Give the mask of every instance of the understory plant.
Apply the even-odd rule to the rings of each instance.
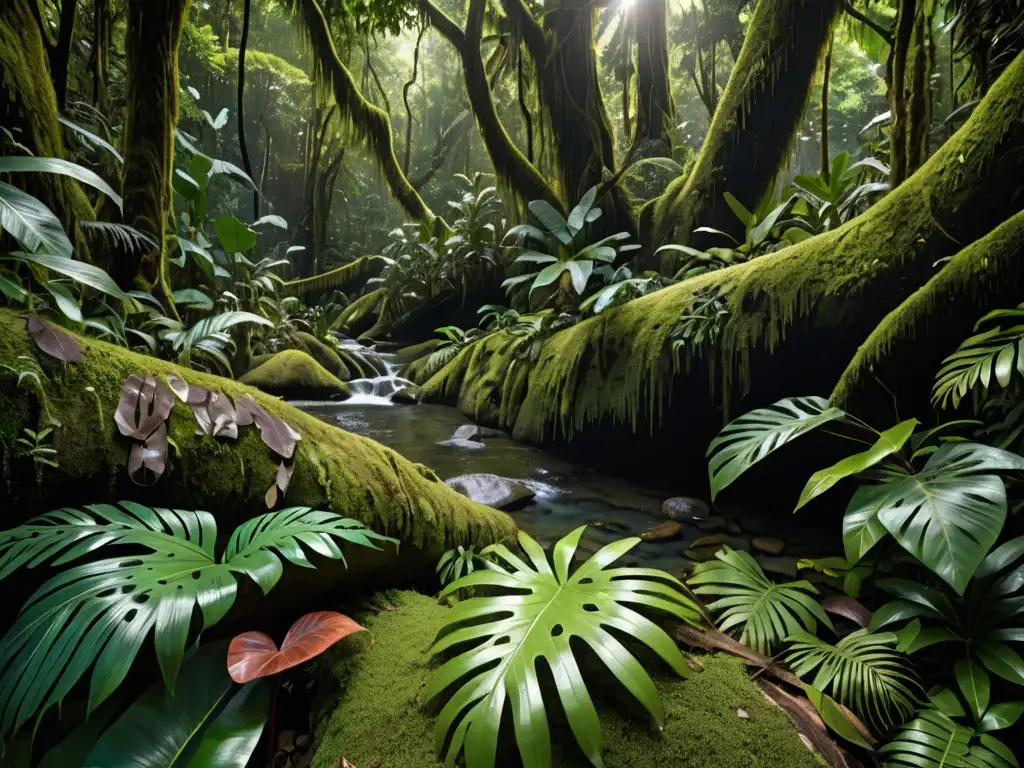
[[[597,713],[572,646],[574,640],[587,644],[622,686],[645,708],[658,728],[664,723],[664,708],[648,672],[620,638],[629,637],[648,648],[683,678],[691,673],[678,647],[666,631],[640,611],[654,611],[699,628],[703,613],[678,580],[661,570],[629,567],[608,567],[641,542],[637,537],[606,545],[589,559],[574,567],[577,548],[586,526],[582,526],[556,543],[550,560],[534,539],[520,531],[518,541],[525,559],[500,543],[490,549],[495,562],[481,561],[482,567],[448,584],[441,597],[470,589],[487,589],[489,594],[462,599],[451,611],[430,653],[444,659],[423,695],[428,700],[440,698],[444,701],[435,729],[435,745],[450,765],[463,754],[468,768],[487,768],[496,764],[501,720],[507,705],[515,711],[517,747],[524,766],[546,768],[552,764],[547,708],[537,668],[542,661],[552,672],[559,700],[577,743],[594,766],[602,766],[603,739]]]

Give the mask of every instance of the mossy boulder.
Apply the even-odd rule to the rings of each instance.
[[[346,382],[355,377],[336,349],[309,333],[300,331],[294,334],[293,339],[296,348],[311,356],[321,366],[334,376],[342,381]]]
[[[592,686],[600,713],[608,768],[818,768],[825,765],[806,749],[787,717],[768,702],[747,675],[741,660],[726,656],[700,657],[703,670],[688,680],[657,676],[656,683],[667,713],[664,733],[655,734],[647,717],[623,706],[623,693]],[[373,646],[355,638],[336,652],[333,671],[340,697],[318,726],[313,768],[336,768],[342,755],[353,764],[391,768],[435,768],[440,765],[433,748],[433,717],[422,701],[422,692],[434,668],[427,653],[449,610],[430,598],[410,592],[387,596],[399,608],[360,619],[373,635]],[[556,704],[549,709],[554,750],[553,764],[565,768],[580,768],[591,765],[578,752]],[[520,765],[510,728],[498,750],[498,765],[504,768]],[[738,717],[736,709],[742,709],[748,718]]]
[[[17,376],[0,368],[0,448],[3,455],[4,481],[0,485],[0,506],[4,527],[17,525],[33,515],[57,507],[130,499],[151,505],[210,510],[216,517],[224,536],[240,523],[267,510],[264,495],[274,482],[281,459],[269,450],[254,427],[241,428],[238,440],[220,440],[197,433],[195,417],[190,407],[176,399],[168,420],[168,433],[173,445],[163,477],[145,488],[129,481],[126,465],[133,441],[120,435],[114,419],[125,379],[135,373],[151,374],[165,381],[171,373],[191,384],[238,399],[249,394],[269,413],[285,421],[302,436],[295,451],[293,478],[281,504],[310,507],[343,513],[401,541],[401,549],[353,552],[347,572],[343,564],[331,560],[314,571],[299,568],[286,571],[288,582],[310,597],[345,580],[349,585],[382,573],[388,584],[413,575],[431,572],[439,554],[453,546],[499,541],[516,531],[509,516],[472,502],[447,487],[433,472],[368,439],[348,433],[242,383],[199,372],[94,340],[79,338],[83,355],[80,364],[63,363],[41,352],[28,335],[24,318],[0,309],[0,364],[20,369],[26,365],[23,356],[39,363],[41,388],[17,384]],[[43,468],[39,483],[30,460],[16,456],[13,447],[25,428],[38,430],[46,413],[61,422],[54,439],[58,468]],[[286,597],[290,591],[277,589],[268,598]]]
[[[241,377],[242,382],[269,394],[292,398],[325,399],[344,399],[350,395],[345,383],[327,370],[308,354],[299,350],[285,350],[274,355]]]

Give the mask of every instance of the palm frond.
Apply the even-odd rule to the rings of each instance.
[[[77,226],[88,235],[96,234],[103,243],[116,246],[128,253],[143,253],[156,248],[157,244],[151,237],[128,225],[114,222],[80,221]]]

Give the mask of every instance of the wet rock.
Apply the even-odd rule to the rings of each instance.
[[[662,504],[661,509],[663,515],[671,520],[689,522],[700,520],[708,517],[710,511],[706,503],[696,498],[684,497],[674,497],[665,500]]]
[[[727,527],[728,532],[735,535],[741,533],[743,529],[739,523],[732,520],[726,521]]]
[[[771,555],[777,555],[781,554],[785,547],[785,543],[779,539],[768,537],[756,537],[751,540],[751,545],[754,550]]]
[[[494,474],[478,473],[458,476],[445,481],[447,485],[459,493],[479,503],[501,510],[514,510],[526,505],[535,497],[535,493],[529,488],[515,481]],[[482,446],[471,441],[462,441],[478,447]],[[451,443],[456,441],[446,441]]]
[[[698,529],[703,531],[714,532],[728,530],[730,524],[723,518],[716,515],[711,516],[696,521],[695,524]]]
[[[486,438],[498,438],[507,437],[504,433],[498,430],[471,424],[461,426],[455,431],[451,439],[456,440],[471,440],[481,442]]]
[[[728,540],[726,534],[715,534],[713,535],[703,536],[694,541],[691,546],[695,548],[718,545],[719,546],[725,544]]]
[[[451,439],[437,443],[441,446],[462,448],[463,449],[476,450],[483,449],[484,447],[483,443],[471,440],[461,439]]]
[[[639,537],[646,542],[659,542],[677,538],[681,536],[683,531],[682,525],[678,522],[670,521],[653,526]]]
[[[698,562],[707,562],[715,559],[716,553],[722,549],[722,545],[718,544],[714,544],[697,547],[692,547],[686,550],[684,554],[688,557]]]
[[[390,399],[392,403],[414,405],[418,403],[420,398],[421,392],[420,387],[410,384],[397,390],[391,394]]]
[[[769,575],[773,574],[785,576],[791,579],[796,579],[798,574],[797,559],[790,557],[759,557],[758,561],[764,571]]]

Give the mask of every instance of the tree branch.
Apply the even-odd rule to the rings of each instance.
[[[502,0],[502,5],[506,13],[516,26],[531,56],[538,67],[544,67],[548,56],[546,36],[542,26],[533,16],[529,9],[522,0]]]
[[[843,0],[842,6],[844,11],[851,17],[867,26],[877,34],[891,47],[895,41],[891,30],[887,30],[868,16],[855,8],[849,0]]]

